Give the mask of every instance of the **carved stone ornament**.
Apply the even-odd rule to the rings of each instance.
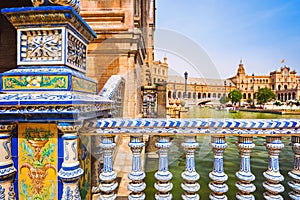
[[[80,11],[80,4],[79,0],[47,0],[49,1],[41,0],[31,0],[33,5],[33,6],[38,7],[38,6],[53,5],[71,6],[78,12]]]

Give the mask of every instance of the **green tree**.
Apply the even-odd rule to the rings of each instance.
[[[219,101],[220,101],[221,104],[226,104],[229,100],[229,98],[224,96],[222,96]]]
[[[260,88],[257,93],[256,95],[258,104],[264,104],[272,100],[273,99],[277,98],[276,97],[275,93],[270,89],[268,88]]]
[[[252,104],[253,102],[254,101],[250,98],[249,98],[245,101],[249,104]]]
[[[232,103],[236,103],[240,102],[241,98],[242,100],[242,95],[240,91],[235,89],[236,90],[232,90],[229,94],[230,95],[228,95],[232,102]]]

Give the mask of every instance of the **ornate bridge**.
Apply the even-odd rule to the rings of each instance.
[[[155,177],[157,181],[155,185],[157,192],[155,196],[156,199],[172,199],[171,191],[173,187],[171,182],[172,174],[168,169],[168,151],[171,145],[170,136],[175,135],[183,135],[185,140],[182,144],[186,151],[186,166],[185,170],[181,175],[184,181],[181,185],[182,189],[185,191],[182,195],[182,199],[199,199],[198,193],[200,186],[197,182],[200,177],[195,168],[195,159],[194,154],[199,145],[196,140],[197,136],[206,135],[211,135],[211,141],[210,145],[214,153],[214,163],[212,171],[209,173],[209,177],[212,181],[208,184],[211,191],[209,199],[227,199],[225,193],[229,190],[225,182],[229,179],[223,169],[223,153],[227,146],[226,140],[226,136],[236,136],[238,140],[237,147],[240,153],[240,168],[236,175],[239,180],[236,185],[239,191],[236,195],[237,199],[255,199],[252,193],[257,189],[253,183],[255,176],[251,173],[250,158],[251,151],[255,146],[253,140],[253,136],[266,136],[266,149],[268,152],[268,164],[267,169],[263,174],[266,179],[262,184],[266,191],[264,194],[264,199],[283,199],[280,193],[284,192],[284,187],[280,183],[285,178],[280,174],[279,159],[279,153],[285,147],[281,140],[281,136],[290,136],[291,140],[292,148],[294,152],[294,165],[288,175],[293,179],[288,184],[291,190],[289,194],[291,199],[300,199],[300,174],[299,167],[300,151],[299,120],[242,120],[220,119],[107,119],[100,119],[86,122],[81,130],[81,134],[88,135],[102,135],[103,139],[100,145],[104,153],[104,167],[100,177],[100,183],[99,187],[101,191],[100,199],[115,199],[117,196],[115,191],[118,186],[116,180],[117,174],[114,172],[112,155],[115,148],[114,137],[123,134],[130,135],[130,142],[128,145],[132,151],[132,170],[128,177],[131,181],[127,187],[131,192],[128,199],[144,199],[146,195],[142,192],[146,188],[146,184],[142,181],[145,177],[145,173],[141,167],[141,154],[142,150],[145,145],[142,138],[146,135],[158,136],[158,141],[154,144],[158,148],[159,164]]]

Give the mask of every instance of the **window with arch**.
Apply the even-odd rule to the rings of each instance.
[[[171,97],[172,92],[170,91],[168,91],[168,98],[172,98]]]
[[[288,86],[286,85],[284,85],[284,89],[287,90],[288,88]]]
[[[188,97],[190,100],[191,96],[191,92],[188,92]]]
[[[201,99],[201,93],[198,93],[198,99]]]

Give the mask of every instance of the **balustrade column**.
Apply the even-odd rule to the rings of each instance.
[[[182,195],[182,199],[187,200],[196,200],[200,199],[198,194],[197,193],[198,190],[199,192],[200,186],[196,181],[198,181],[200,177],[200,175],[196,172],[195,167],[195,152],[196,148],[200,145],[196,142],[196,136],[185,136],[185,142],[181,144],[184,148],[186,152],[186,166],[185,170],[181,175],[185,182],[181,184],[182,189],[186,192]]]
[[[288,173],[289,175],[293,180],[288,182],[289,187],[293,190],[293,191],[289,193],[290,198],[294,200],[299,199],[300,199],[300,136],[292,136],[291,143],[294,154],[294,165],[293,170]]]
[[[214,154],[214,166],[213,171],[209,173],[209,176],[211,180],[212,178],[212,182],[209,183],[209,187],[212,191],[212,193],[208,197],[212,200],[218,200],[222,199],[223,200],[227,200],[227,196],[223,194],[228,191],[228,186],[224,182],[228,181],[228,176],[224,173],[223,162],[223,155],[225,150],[227,146],[227,144],[225,141],[225,136],[212,136],[210,146],[212,147]]]
[[[2,149],[0,155],[0,199],[8,199],[12,200],[16,199],[15,196],[14,187],[13,183],[16,171],[12,158],[11,145],[12,130],[16,127],[13,125],[0,124],[0,146]]]
[[[158,170],[155,174],[155,178],[158,180],[155,184],[154,186],[157,191],[155,195],[155,199],[160,200],[171,200],[173,195],[169,192],[173,189],[173,184],[169,182],[172,178],[172,174],[168,169],[168,151],[171,145],[171,144],[169,136],[159,136],[159,140],[158,141],[155,145],[158,149],[159,161],[159,166]]]
[[[148,114],[148,98],[147,93],[144,89],[143,94],[143,117],[146,118]]]
[[[74,123],[58,123],[58,129],[62,131],[63,134],[62,138],[63,140],[64,158],[61,169],[60,169],[58,174],[63,184],[63,192],[62,199],[67,200],[76,199],[80,200],[81,198],[78,184],[80,176],[85,172],[80,168],[80,164],[78,160],[78,131],[81,127],[81,125]]]
[[[263,187],[267,190],[264,194],[264,198],[268,200],[283,200],[282,196],[278,193],[282,193],[284,191],[284,187],[280,184],[278,183],[284,180],[284,177],[280,174],[279,159],[279,154],[284,145],[281,141],[281,137],[279,136],[267,136],[266,141],[266,148],[268,152],[268,161],[269,159],[268,167],[267,171],[263,173],[264,177],[268,180],[263,183]]]
[[[237,200],[254,200],[255,198],[251,193],[255,191],[256,189],[255,185],[251,183],[251,182],[255,180],[255,176],[251,173],[250,156],[252,149],[256,146],[253,142],[253,137],[251,136],[239,136],[237,146],[239,150],[241,159],[240,162],[240,169],[237,173],[236,171],[236,177],[240,180],[235,184],[239,191],[236,195]]]
[[[115,191],[118,186],[118,184],[116,181],[117,173],[113,171],[113,153],[116,146],[114,142],[114,136],[104,136],[102,142],[100,146],[103,152],[103,157],[104,166],[103,171],[104,172],[100,173],[100,178],[101,182],[99,187],[101,192],[100,197],[101,200],[107,199],[112,200],[116,199],[117,195]]]
[[[129,200],[141,200],[145,199],[145,195],[143,192],[146,187],[146,185],[143,181],[144,177],[145,179],[145,174],[143,170],[142,171],[141,160],[141,152],[144,146],[143,140],[142,136],[131,136],[130,138],[130,142],[128,145],[131,149],[133,155],[132,162],[132,170],[128,177],[128,178],[133,182],[129,183],[128,188],[131,192],[129,196],[128,197]]]
[[[155,117],[155,107],[156,99],[156,95],[154,91],[151,91],[151,101],[150,99],[151,105],[150,103],[151,111],[151,117]]]

